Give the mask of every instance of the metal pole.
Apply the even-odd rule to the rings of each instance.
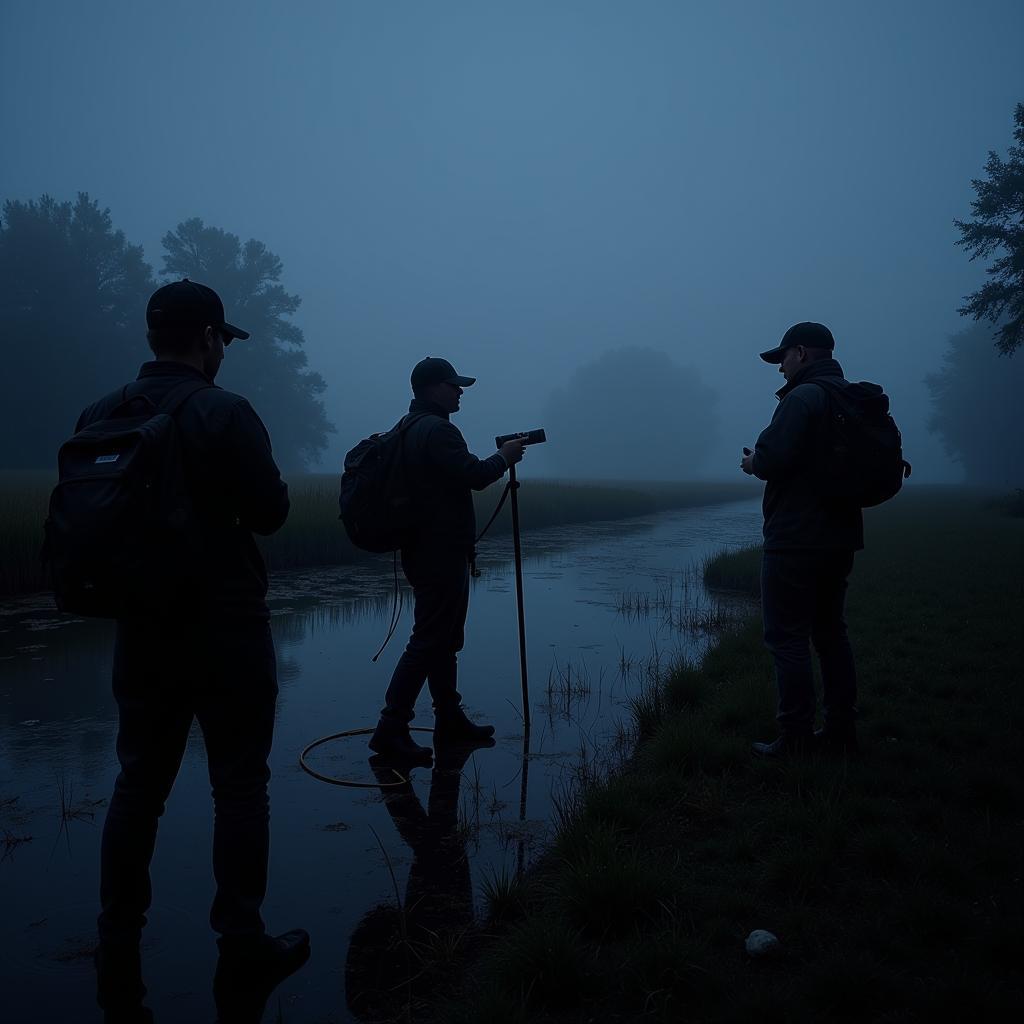
[[[519,519],[517,493],[519,484],[516,478],[515,465],[510,467],[511,506],[518,618],[521,677],[523,701],[523,714],[525,727],[528,731],[530,727],[530,710],[528,692],[525,629],[523,595],[522,566]]]
[[[530,726],[526,725],[524,732],[521,777],[520,808],[520,822],[525,825],[528,790],[528,771],[530,751]],[[522,878],[525,866],[526,831],[524,827],[521,831],[517,853],[517,878]]]

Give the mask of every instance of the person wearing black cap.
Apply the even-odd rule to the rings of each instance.
[[[273,459],[268,432],[248,401],[213,384],[229,343],[250,335],[226,321],[222,302],[214,290],[186,279],[158,288],[146,307],[147,339],[155,358],[143,364],[136,380],[102,398],[82,412],[76,430],[108,418],[119,407],[137,405],[172,409],[196,523],[200,579],[179,616],[123,618],[117,622],[112,685],[119,712],[117,754],[121,767],[105,819],[101,850],[99,945],[97,950],[98,1000],[111,1020],[128,1007],[140,1005],[144,992],[138,948],[151,899],[150,870],[158,823],[181,761],[194,718],[202,726],[215,809],[213,862],[217,886],[209,921],[220,936],[220,971],[266,976],[293,971],[308,954],[308,935],[300,929],[275,938],[268,936],[259,910],[265,895],[269,847],[268,768],[277,693],[276,662],[266,601],[267,571],[251,534],[271,534],[284,523],[289,509],[288,490]]]
[[[775,661],[780,735],[774,742],[753,744],[755,753],[769,758],[804,753],[815,747],[847,751],[855,750],[856,671],[844,615],[845,596],[855,551],[863,549],[863,523],[860,505],[824,496],[813,472],[828,434],[829,396],[815,381],[824,377],[846,385],[841,366],[833,357],[835,342],[831,331],[820,323],[802,322],[788,329],[778,346],[760,354],[764,361],[778,365],[787,383],[776,393],[780,404],[752,450],[744,449],[741,470],[767,482],[763,498],[764,538],[761,584],[765,642]],[[817,650],[822,675],[824,728],[814,733],[815,695],[810,644]]]
[[[459,375],[448,360],[429,356],[415,365],[410,378],[414,397],[404,423],[409,423],[404,442],[419,519],[412,541],[401,549],[402,568],[414,592],[414,623],[412,635],[391,677],[380,719],[368,746],[382,757],[408,762],[430,762],[432,751],[413,742],[409,729],[417,697],[427,682],[435,711],[434,743],[492,742],[493,727],[476,725],[465,716],[457,686],[457,653],[462,649],[469,594],[469,568],[476,537],[472,490],[483,490],[523,458],[523,440],[508,440],[496,453],[482,460],[470,453],[462,434],[449,418],[459,410],[463,389],[475,384],[475,378]]]

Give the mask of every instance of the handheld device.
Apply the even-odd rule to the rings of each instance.
[[[535,429],[533,430],[496,436],[495,441],[498,449],[507,441],[522,438],[525,445],[537,444],[546,442],[546,437],[544,429]]]

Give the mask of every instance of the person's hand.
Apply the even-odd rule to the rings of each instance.
[[[753,452],[747,447],[743,447],[743,457],[740,465],[743,472],[749,475],[753,475]]]
[[[520,437],[511,439],[505,442],[499,450],[505,460],[507,466],[511,466],[521,461],[524,455],[525,445],[524,441],[526,434]]]

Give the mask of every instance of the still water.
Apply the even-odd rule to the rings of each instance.
[[[483,880],[530,864],[550,832],[554,800],[582,774],[624,753],[629,698],[676,656],[697,656],[710,639],[705,613],[719,611],[719,599],[705,593],[697,570],[707,555],[759,539],[758,503],[747,501],[621,521],[535,531],[524,535],[524,583],[532,728],[525,747],[511,539],[502,536],[483,542],[460,665],[460,688],[471,716],[496,724],[498,744],[442,771],[414,770],[411,788],[383,790],[367,762],[366,735],[328,742],[309,754],[310,766],[325,775],[371,784],[351,789],[319,782],[299,767],[300,752],[319,736],[373,726],[388,679],[411,626],[408,597],[394,638],[376,664],[371,662],[392,618],[392,561],[277,575],[270,594],[280,682],[271,783],[272,870],[264,914],[271,932],[301,926],[311,932],[314,955],[306,966],[274,991],[264,1018],[269,1021],[336,1022],[360,1020],[359,990],[378,955],[375,924],[398,902],[457,924],[481,912]],[[45,596],[0,607],[0,988],[6,1022],[97,1021],[92,966],[100,830],[115,774],[116,709],[109,692],[112,625],[58,616]],[[155,899],[143,945],[148,1001],[159,1024],[211,1022],[216,1014],[211,990],[216,948],[206,920],[213,889],[210,863],[212,811],[201,738],[195,728],[160,829],[153,871]],[[413,726],[433,724],[426,690]]]

